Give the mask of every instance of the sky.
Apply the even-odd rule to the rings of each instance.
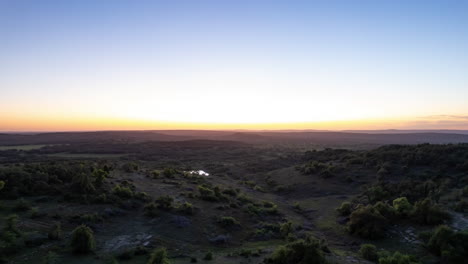
[[[323,1],[269,0],[170,0],[164,1],[76,0],[64,1],[30,0],[0,0],[0,131],[51,131],[141,129],[411,129],[468,129],[468,1],[364,0]]]

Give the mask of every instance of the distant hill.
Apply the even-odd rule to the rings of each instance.
[[[195,130],[159,130],[155,131],[108,131],[86,132],[63,132],[28,134],[0,134],[0,145],[52,144],[67,144],[97,142],[101,143],[106,142],[130,143],[150,141],[175,141],[198,140],[211,140],[234,141],[255,144],[269,143],[273,144],[284,143],[290,143],[299,144],[303,143],[314,144],[374,144],[378,145],[389,144],[408,144],[431,143],[436,144],[459,143],[468,143],[468,133],[450,133],[443,131],[419,131],[413,132],[408,130],[402,131],[391,131],[385,130],[368,132],[364,131],[342,132],[320,131],[297,131],[293,132],[275,131],[257,131],[253,132],[225,131]]]

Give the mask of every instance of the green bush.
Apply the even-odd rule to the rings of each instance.
[[[171,168],[166,168],[162,171],[162,175],[163,173],[164,177],[169,178],[174,178],[177,173],[177,171],[175,169]]]
[[[442,225],[437,228],[433,233],[426,245],[429,250],[433,253],[437,255],[442,257],[443,262],[450,263],[463,263],[464,260],[468,259],[468,231],[461,231],[457,232],[446,226]]]
[[[73,185],[78,192],[84,194],[91,193],[95,191],[95,188],[92,181],[91,182],[90,176],[86,173],[83,172],[78,174],[73,178]]]
[[[23,198],[20,198],[15,204],[13,208],[13,210],[18,211],[26,211],[30,210],[32,206],[31,205],[28,201]]]
[[[214,256],[213,258],[213,253],[211,252],[207,252],[203,259],[208,261],[213,260]]]
[[[352,234],[357,235],[364,238],[374,239],[379,238],[384,236],[385,227],[387,224],[387,219],[378,212],[372,205],[358,207],[350,216],[350,220],[348,223],[348,231]]]
[[[10,232],[18,236],[21,236],[22,234],[17,227],[18,220],[18,216],[15,214],[13,214],[6,217],[6,224],[3,231],[6,232]]]
[[[412,206],[409,202],[406,197],[401,197],[394,200],[393,201],[393,206],[399,216],[401,216],[405,217],[410,215],[412,211],[413,207]]]
[[[311,238],[307,238],[306,240],[298,240],[277,248],[270,257],[265,258],[264,263],[269,264],[320,264],[324,264],[328,263],[325,258],[323,252],[322,248],[319,241]]]
[[[342,216],[346,216],[350,214],[352,210],[352,207],[350,202],[343,202],[340,207],[336,209],[338,213]]]
[[[168,211],[174,208],[172,204],[174,200],[171,196],[167,195],[164,196],[161,196],[156,199],[155,202],[157,206],[159,209]]]
[[[143,209],[145,215],[150,217],[154,217],[158,215],[158,211],[157,209],[158,207],[156,203],[152,202],[150,202],[145,205]]]
[[[62,232],[61,225],[60,223],[56,223],[49,231],[48,234],[48,238],[51,240],[59,240],[61,239],[63,235]]]
[[[216,196],[214,191],[208,187],[203,185],[200,185],[197,187],[200,194],[200,198],[203,200],[210,201],[218,201],[218,199]]]
[[[415,264],[419,263],[413,256],[407,255],[402,254],[398,252],[396,252],[392,255],[391,255],[379,258],[379,264]]]
[[[121,198],[127,199],[133,197],[133,193],[131,189],[129,187],[125,187],[118,184],[116,185],[115,185],[112,191],[112,193]]]
[[[466,197],[468,197],[468,186],[465,186],[462,190],[462,195]]]
[[[238,222],[234,217],[230,217],[231,216],[227,217],[222,217],[218,219],[217,223],[223,227],[228,228],[233,227],[240,226],[239,220]]]
[[[185,214],[189,215],[193,215],[195,211],[195,210],[192,204],[188,202],[185,202],[178,206],[177,210]]]
[[[389,193],[386,191],[380,186],[375,186],[368,188],[365,192],[365,194],[367,197],[369,201],[369,203],[373,203],[384,200],[389,196]]]
[[[396,214],[396,210],[391,206],[387,203],[385,203],[381,201],[378,201],[373,207],[383,216],[389,220],[391,220],[395,218]]]
[[[94,234],[92,230],[88,227],[85,225],[81,225],[79,226],[73,230],[71,237],[71,246],[72,250],[74,253],[83,254],[91,252],[95,249],[95,243]]]
[[[94,185],[98,188],[102,186],[105,180],[108,176],[109,173],[106,171],[102,169],[94,169],[93,174],[94,180],[95,178]]]
[[[160,248],[156,249],[152,252],[148,261],[147,264],[168,264],[170,263],[167,255],[167,250],[164,248]]]
[[[365,259],[371,261],[376,262],[378,259],[378,254],[376,246],[371,244],[362,244],[359,251],[360,256]]]
[[[138,171],[139,167],[138,169],[138,164],[134,163],[135,162],[131,162],[129,163],[125,163],[122,167],[122,168],[125,172],[129,173],[133,172]]]
[[[446,211],[442,210],[439,206],[433,204],[431,200],[426,198],[422,201],[415,202],[413,213],[412,211],[412,217],[417,223],[422,224],[430,225],[441,224],[446,220],[450,219],[450,215]]]
[[[58,255],[54,252],[53,251],[49,251],[47,254],[47,255],[44,256],[43,261],[44,264],[57,264],[59,263],[59,259]]]

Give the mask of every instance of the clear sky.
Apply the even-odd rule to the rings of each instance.
[[[0,0],[0,131],[201,128],[376,129],[393,128],[424,129],[433,128],[468,129],[468,1],[352,0],[335,1],[255,0],[178,0],[156,1],[82,0],[58,1],[36,0]]]

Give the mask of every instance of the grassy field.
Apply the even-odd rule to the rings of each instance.
[[[117,158],[122,157],[128,155],[126,154],[103,154],[85,153],[55,153],[53,154],[49,154],[48,156],[52,157],[69,158],[74,159],[78,159],[85,158],[83,159],[90,158]]]
[[[0,151],[7,150],[22,150],[26,151],[30,150],[39,149],[48,145],[16,145],[14,146],[0,146]]]

